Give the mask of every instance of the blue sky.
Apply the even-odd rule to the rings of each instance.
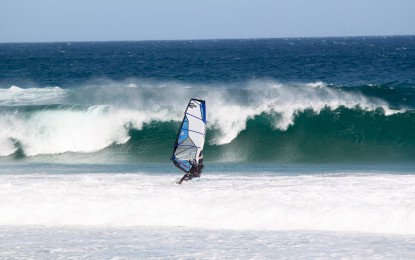
[[[415,0],[253,0],[249,1],[243,0],[0,0],[0,42],[39,42],[62,41],[92,41],[205,39],[305,37],[392,35],[415,35]]]

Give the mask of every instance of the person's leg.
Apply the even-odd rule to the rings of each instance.
[[[180,184],[184,181],[187,181],[191,179],[191,175],[190,177],[189,173],[188,173],[184,175],[178,183],[179,184]]]

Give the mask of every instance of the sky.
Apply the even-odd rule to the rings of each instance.
[[[165,40],[270,38],[303,37],[360,36],[415,35],[415,0],[246,0],[0,0],[0,42],[36,42],[81,41]]]

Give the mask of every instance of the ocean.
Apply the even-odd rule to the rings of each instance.
[[[415,70],[415,36],[395,36],[391,37],[361,37],[116,42],[0,43],[0,258],[175,259],[315,259],[406,259],[415,257]],[[183,175],[169,160],[184,111],[190,98],[206,99],[207,131],[204,158],[205,167],[200,179],[179,185],[174,183]]]

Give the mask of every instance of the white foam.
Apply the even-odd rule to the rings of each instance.
[[[17,140],[27,156],[42,154],[52,154],[68,152],[94,152],[102,149],[114,143],[124,143],[129,139],[128,130],[124,125],[125,121],[118,115],[110,110],[106,110],[104,106],[95,106],[85,110],[48,110],[35,112],[27,118],[23,114],[0,116],[0,120],[6,123],[0,131],[0,140],[6,142],[9,140]],[[14,152],[10,147],[4,151],[5,154]]]
[[[314,88],[322,88],[327,86],[324,82],[320,81],[316,81],[318,82],[310,83],[306,84],[306,86]]]
[[[153,121],[181,121],[186,103],[191,97],[206,99],[208,128],[218,130],[211,142],[218,145],[230,143],[246,126],[247,121],[263,113],[273,116],[274,127],[284,131],[293,124],[295,116],[302,111],[310,109],[317,113],[326,108],[335,109],[343,106],[349,108],[359,107],[368,111],[382,108],[387,116],[404,110],[392,110],[386,102],[379,99],[370,99],[360,94],[344,92],[340,89],[327,88],[324,82],[305,84],[280,84],[273,81],[253,81],[239,87],[234,85],[218,86],[197,86],[174,82],[161,82],[135,81],[115,82],[110,81],[101,83],[100,87],[86,86],[73,89],[47,88],[24,89],[14,86],[8,89],[0,89],[0,105],[55,104],[71,104],[80,105],[90,109],[55,108],[29,112],[12,111],[0,113],[0,155],[10,155],[17,149],[9,140],[18,140],[26,155],[48,154],[70,152],[95,152],[115,143],[124,143],[129,139],[127,127],[131,125],[140,130],[145,123]]]
[[[57,104],[61,102],[65,97],[65,91],[58,87],[34,88],[28,88],[24,89],[17,86],[12,86],[8,89],[4,89],[0,88],[0,106],[32,105],[53,104]]]
[[[0,156],[7,156],[12,154],[16,152],[17,150],[18,149],[13,141],[13,139],[9,138],[3,138],[1,139],[0,140]],[[4,129],[0,129],[0,136],[4,136],[5,134],[1,132],[4,132]]]
[[[274,126],[281,130],[285,130],[290,126],[294,124],[294,119],[297,114],[311,108],[316,113],[320,113],[321,109],[328,108],[333,110],[342,107],[353,108],[358,107],[365,110],[371,111],[382,107],[390,116],[392,110],[388,108],[388,103],[379,99],[369,99],[362,95],[349,93],[340,90],[323,87],[324,83],[316,83],[319,87],[304,85],[281,85],[274,82],[254,81],[244,89],[246,96],[242,99],[234,96],[234,91],[219,90],[210,92],[206,95],[208,110],[208,119],[214,127],[218,127],[222,132],[213,140],[215,144],[225,144],[230,142],[237,136],[239,132],[245,129],[247,120],[263,113],[279,115],[274,117]]]
[[[0,175],[0,225],[92,226],[119,227],[140,226],[179,227],[213,229],[246,230],[312,230],[375,233],[406,234],[415,235],[415,189],[415,176],[386,175],[360,176],[337,175],[333,176],[258,176],[252,177],[216,175],[206,175],[204,182],[177,185],[173,184],[177,176],[152,176],[135,174],[113,175],[106,174],[48,175]]]

